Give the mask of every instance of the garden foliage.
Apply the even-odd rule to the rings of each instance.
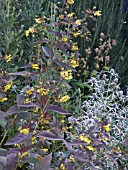
[[[106,31],[103,27],[98,28],[98,25],[102,26],[101,18],[105,25],[107,18],[105,18],[103,6],[99,3],[82,3],[77,6],[78,1],[71,0],[47,3],[41,0],[25,1],[14,1],[9,0],[5,1],[0,1],[1,7],[0,22],[1,28],[0,37],[2,41],[0,45],[0,139],[0,169],[6,170],[23,169],[46,170],[71,170],[76,169],[80,170],[89,169],[128,169],[127,161],[128,155],[127,147],[128,143],[127,134],[127,117],[128,109],[127,105],[128,95],[127,88],[125,95],[120,88],[119,76],[114,69],[110,69],[111,61],[118,44],[118,38],[122,27],[115,29],[119,34],[114,35],[114,29],[111,37],[111,27]],[[82,8],[81,15],[76,13]],[[122,3],[118,8],[122,9]],[[112,16],[111,22],[115,22]],[[118,9],[114,8],[113,13]],[[123,18],[122,12],[119,13]]]

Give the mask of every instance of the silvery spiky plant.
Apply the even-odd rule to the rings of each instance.
[[[117,73],[115,73],[114,69],[109,70],[111,71],[94,72],[93,76],[87,81],[90,86],[91,94],[84,102],[82,108],[82,115],[78,117],[71,116],[69,119],[75,131],[76,136],[79,136],[85,143],[89,144],[88,138],[91,140],[90,145],[93,146],[94,150],[92,148],[93,154],[91,159],[95,165],[99,165],[94,168],[109,169],[117,169],[122,168],[127,169],[127,163],[126,165],[127,155],[127,149],[126,149],[128,141],[127,139],[128,125],[128,120],[127,122],[128,114],[128,91],[126,90],[125,96],[120,88],[119,83],[119,77]],[[84,167],[88,169],[88,164]],[[87,153],[83,148],[83,152]],[[97,162],[98,159],[98,164]]]
[[[115,73],[114,69],[109,70],[111,71],[107,71],[103,73],[102,72],[96,75],[96,77],[91,77],[89,81],[88,82],[90,85],[92,91],[92,95],[85,101],[82,108],[85,110],[88,117],[88,123],[93,123],[93,119],[91,122],[91,119],[92,115],[98,117],[103,120],[107,120],[107,122],[111,124],[112,133],[116,139],[119,139],[121,143],[124,142],[126,135],[126,134],[128,131],[127,126],[128,128],[128,120],[127,122],[128,114],[128,90],[127,90],[125,95],[124,95],[122,90],[120,90],[119,83],[119,77],[117,73]]]

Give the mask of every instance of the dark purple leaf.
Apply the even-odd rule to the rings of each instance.
[[[57,127],[57,120],[53,115],[53,126],[56,127]]]
[[[128,140],[125,140],[125,144],[128,145]]]
[[[66,166],[66,170],[74,170],[74,164],[69,164]]]
[[[44,157],[43,156],[41,160],[39,157],[39,160],[34,169],[35,170],[50,170],[51,168],[50,167],[52,156],[52,154],[50,154],[48,155]],[[41,157],[41,156],[40,155],[40,157]]]
[[[52,34],[53,35],[60,37],[62,37],[61,33],[57,31],[47,30],[47,32]]]
[[[54,52],[48,47],[46,47],[42,46],[42,49],[47,57],[49,57],[54,56]]]
[[[23,94],[17,94],[16,98],[17,104],[18,106],[24,103],[24,102],[26,98]]]
[[[91,170],[102,170],[100,167],[94,165],[94,163],[90,162],[88,162],[87,164],[88,168],[89,166]],[[101,169],[99,169],[99,168],[100,168]]]
[[[101,141],[97,140],[94,140],[93,142],[93,146],[95,146],[95,147],[100,145],[101,147],[103,145]]]
[[[17,105],[15,105],[11,107],[10,106],[9,110],[7,110],[3,116],[4,117],[6,117],[13,114],[17,114],[18,112],[18,110]]]
[[[10,145],[17,144],[24,141],[29,139],[31,136],[30,134],[25,134],[27,135],[23,134],[19,134],[17,135],[4,145]]]
[[[46,156],[43,158],[41,169],[42,170],[47,170],[45,169],[49,170],[50,168],[51,161],[52,157],[52,154],[50,154]]]
[[[25,152],[33,148],[34,148],[34,144],[30,145],[26,147],[21,148],[20,151],[21,152]]]
[[[60,107],[56,105],[51,105],[53,106],[48,106],[46,109],[49,111],[51,111],[59,113],[64,115],[68,115],[71,114]]]
[[[69,55],[67,52],[67,51],[64,45],[62,44],[64,43],[58,42],[56,45],[64,54]]]
[[[4,114],[4,112],[0,110],[0,118],[3,118]]]
[[[66,142],[63,138],[63,141],[65,145],[72,154],[76,153],[75,152],[70,144],[71,143]]]
[[[81,158],[82,160],[87,159],[85,160],[89,159],[90,156],[86,153],[82,152],[77,152],[74,156],[75,159],[77,159]]]
[[[0,156],[6,156],[7,154],[7,150],[2,148],[0,148]]]
[[[1,158],[0,156],[0,170],[6,170],[6,157],[2,156]]]
[[[70,70],[76,71],[76,70],[65,63],[62,62],[56,59],[54,59],[53,62],[55,62],[55,63],[63,68],[66,68]]]
[[[44,43],[49,43],[50,40],[46,39],[42,40],[44,41],[37,41],[32,44],[36,45]]]
[[[116,159],[110,154],[108,154],[109,158],[112,159],[113,162],[116,162]]]
[[[25,65],[19,68],[30,68],[31,66],[31,64],[26,64],[28,65]]]
[[[17,106],[21,107],[38,107],[39,105],[31,102],[27,104],[21,104]]]
[[[47,140],[63,140],[63,138],[53,134],[54,133],[48,132],[44,132],[46,131],[39,133],[38,132],[37,137],[49,139]]]
[[[6,170],[15,170],[16,169],[17,159],[17,154],[13,153],[9,153],[11,154],[7,155],[7,159]]]
[[[31,73],[27,71],[23,71],[19,72],[9,73],[10,75],[19,76],[30,75]]]
[[[10,148],[10,149],[7,154],[15,153],[16,154],[20,152],[20,149],[18,148]]]
[[[84,25],[81,27],[85,30],[89,33],[90,33],[89,29]]]

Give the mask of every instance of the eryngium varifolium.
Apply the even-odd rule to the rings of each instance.
[[[85,100],[81,109],[82,113],[80,117],[74,116],[69,117],[69,121],[71,122],[73,127],[75,131],[76,136],[80,136],[82,135],[86,138],[81,138],[88,143],[88,138],[91,139],[90,145],[97,149],[93,153],[92,159],[93,163],[102,169],[111,169],[116,168],[116,169],[120,168],[120,164],[124,169],[128,166],[126,162],[128,154],[126,149],[128,142],[127,138],[128,126],[128,89],[125,95],[124,95],[122,90],[120,89],[119,78],[118,74],[112,68],[110,71],[94,72],[92,73],[92,77],[87,81],[90,86],[90,93],[89,97]],[[88,168],[88,165],[85,165],[85,168]],[[98,163],[97,162],[98,159]]]

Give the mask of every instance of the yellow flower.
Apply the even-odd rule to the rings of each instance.
[[[67,0],[67,3],[72,5],[73,3],[74,5],[74,0]]]
[[[70,66],[74,68],[78,67],[79,65],[75,59],[72,59],[70,62]]]
[[[32,64],[32,69],[39,69],[39,68],[38,64]]]
[[[112,125],[108,124],[103,126],[105,127],[104,128],[106,132],[109,132],[110,130],[110,126]]]
[[[71,80],[73,77],[71,71],[72,70],[69,70],[65,71],[61,71],[60,74],[62,77],[63,78],[67,80]]]
[[[61,40],[64,42],[67,42],[67,37],[65,36],[63,36]]]
[[[21,158],[25,156],[30,156],[30,155],[29,151],[22,153],[18,153],[18,156]]]
[[[29,128],[24,129],[20,130],[20,133],[27,134],[29,133]]]
[[[58,18],[63,19],[64,17],[64,15],[62,14],[58,16],[60,17]]]
[[[37,91],[37,92],[42,94],[44,96],[48,94],[49,90],[47,90],[42,87],[43,88],[39,88]]]
[[[26,97],[26,101],[25,99],[24,104],[27,104],[31,102],[28,97],[27,99]]]
[[[65,102],[71,98],[67,95],[64,96],[60,98],[60,102]]]
[[[34,27],[30,27],[32,28],[29,28],[29,31],[32,33],[36,32],[35,31]]]
[[[36,23],[42,23],[42,19],[41,18],[37,18],[35,19]]]
[[[48,152],[48,149],[46,148],[41,149],[45,152]]]
[[[33,87],[31,88],[27,90],[26,89],[26,94],[31,95],[33,93],[34,89]]]
[[[70,160],[73,162],[75,162],[75,160],[71,154],[70,156]]]
[[[92,143],[91,142],[91,141],[88,137],[80,135],[80,140],[81,140],[87,143],[88,144]]]
[[[32,143],[31,141],[32,144],[36,143],[36,137],[35,136],[31,138],[31,139]]]
[[[105,137],[101,139],[103,140],[101,141],[108,141],[109,139]]]
[[[81,25],[81,20],[76,20],[75,24],[80,25]]]
[[[34,138],[33,136],[31,140],[33,141],[37,140],[36,139],[35,135]]]
[[[19,132],[22,128],[22,127],[21,125],[18,129]]]
[[[119,146],[117,148],[118,153],[119,152],[121,151],[121,150]]]
[[[39,107],[36,107],[34,111],[34,113],[37,113],[39,109]]]
[[[77,37],[82,33],[78,31],[79,32],[73,33],[74,38],[75,37]]]
[[[96,9],[96,6],[93,6],[93,9]]]
[[[99,10],[94,12],[94,16],[101,16],[101,11]]]
[[[7,85],[5,85],[4,90],[4,92],[7,92],[11,87],[11,85],[9,84]]]
[[[1,98],[0,96],[0,102],[2,103],[8,100],[7,97]]]
[[[66,168],[64,164],[62,163],[60,166],[60,170],[66,170]]]
[[[74,45],[72,45],[72,50],[74,51],[78,50],[78,46]]]
[[[80,149],[83,149],[83,146],[81,145],[79,145]]]
[[[27,30],[25,32],[26,37],[28,37],[30,32],[31,31]]]
[[[6,62],[10,62],[11,60],[11,55],[6,55],[5,58]]]
[[[44,89],[45,88],[40,88],[38,89],[37,90],[38,94],[39,93],[43,91]]]
[[[87,149],[91,151],[95,151],[96,149],[91,146],[86,146]]]
[[[75,14],[75,13],[71,12],[73,13],[71,13],[66,16],[71,17]]]

